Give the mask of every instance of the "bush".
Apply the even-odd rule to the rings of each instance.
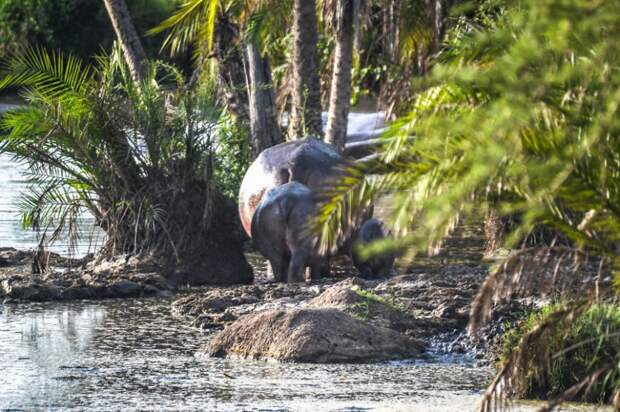
[[[215,168],[215,179],[217,187],[231,200],[237,201],[240,186],[245,173],[251,162],[249,129],[244,125],[236,121],[229,114],[223,116],[218,133],[218,140],[216,150],[216,155],[214,160]]]
[[[241,252],[241,242],[233,230],[238,219],[235,205],[224,198],[214,182],[215,144],[223,113],[208,90],[188,91],[183,87],[182,76],[172,67],[160,62],[149,63],[146,79],[139,84],[134,83],[118,47],[109,57],[99,58],[96,67],[82,63],[79,59],[37,49],[14,56],[0,73],[0,87],[18,87],[23,90],[22,96],[28,104],[7,112],[0,120],[0,149],[28,164],[31,175],[31,189],[23,200],[24,225],[35,228],[54,228],[51,241],[63,230],[75,235],[75,224],[82,211],[88,210],[106,233],[106,242],[100,253],[102,257],[124,254],[155,256],[171,267],[183,266],[195,273],[204,270],[203,282],[222,283],[251,280],[251,270]]]
[[[523,398],[536,398],[551,399],[561,395],[570,388],[578,384],[601,368],[610,368],[603,375],[603,379],[596,380],[590,389],[581,393],[575,400],[587,402],[607,403],[611,402],[614,392],[620,381],[620,370],[617,360],[620,355],[620,304],[598,304],[590,307],[573,319],[564,318],[558,322],[551,322],[540,337],[524,348],[527,360],[525,365],[521,365],[526,372],[521,385],[515,386],[518,390],[512,395]],[[562,308],[550,305],[526,316],[520,325],[507,332],[502,338],[502,364],[508,361],[518,347],[523,337],[542,325]]]

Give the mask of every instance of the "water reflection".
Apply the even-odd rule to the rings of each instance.
[[[429,410],[472,410],[490,375],[489,370],[444,363],[398,362],[374,365],[297,365],[250,361],[204,359],[193,355],[206,338],[197,330],[183,327],[169,315],[169,301],[148,300],[32,304],[17,306],[5,306],[0,316],[0,362],[4,373],[0,374],[0,409],[73,408],[96,410],[120,410],[168,409],[267,410],[281,409],[344,410],[376,409]]]

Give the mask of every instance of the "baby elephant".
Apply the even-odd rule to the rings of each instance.
[[[383,223],[376,219],[367,219],[360,227],[354,239],[351,256],[354,264],[359,271],[361,276],[365,278],[384,277],[388,277],[395,261],[395,255],[391,252],[384,252],[376,254],[364,259],[360,254],[359,248],[366,246],[375,241],[383,239],[390,236],[389,230],[385,227]]]
[[[309,221],[317,214],[317,207],[313,192],[303,184],[296,182],[291,182],[271,189],[258,206],[251,222],[251,235],[257,248],[270,262],[276,282],[303,282],[306,267],[310,267],[312,280],[319,279],[325,260],[318,252],[318,239],[308,231]]]

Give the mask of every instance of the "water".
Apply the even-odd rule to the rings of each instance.
[[[194,353],[208,338],[199,331],[184,327],[170,315],[170,302],[162,299],[91,302],[31,304],[4,307],[0,320],[0,410],[212,410],[368,410],[461,411],[474,410],[482,389],[490,379],[491,371],[462,364],[435,362],[393,362],[385,364],[345,365],[282,364],[258,361],[226,360],[195,357]]]

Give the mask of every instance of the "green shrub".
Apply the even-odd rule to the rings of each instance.
[[[214,160],[215,168],[214,173],[216,184],[222,193],[232,200],[237,201],[240,185],[245,173],[250,164],[251,155],[250,146],[249,129],[244,125],[236,121],[230,115],[226,115],[222,118],[218,132],[218,141],[216,147],[216,155]]]
[[[0,74],[0,88],[17,86],[28,104],[5,113],[0,120],[0,150],[28,164],[31,186],[22,199],[23,222],[25,227],[47,229],[51,232],[50,242],[64,229],[76,240],[76,223],[86,209],[106,233],[105,243],[100,253],[104,256],[132,253],[157,256],[167,263],[199,266],[208,262],[209,253],[216,258],[237,252],[235,259],[244,260],[238,241],[232,229],[237,213],[233,203],[225,200],[214,183],[216,144],[223,111],[208,90],[187,91],[183,86],[181,74],[173,67],[157,61],[149,62],[146,79],[139,84],[134,83],[120,51],[117,47],[110,56],[99,58],[96,66],[83,63],[77,58],[39,49],[27,50],[6,62]]]
[[[573,319],[564,317],[558,322],[551,322],[539,338],[534,340],[523,349],[527,360],[523,366],[526,371],[523,382],[513,395],[522,398],[537,398],[550,399],[558,396],[602,368],[612,367],[603,374],[601,379],[595,381],[589,391],[583,391],[576,400],[587,402],[609,403],[620,380],[620,368],[617,362],[620,355],[620,304],[598,304],[590,307]],[[502,339],[501,363],[504,364],[517,349],[523,337],[537,328],[563,308],[556,305],[550,305],[527,315],[519,325],[506,333]]]

